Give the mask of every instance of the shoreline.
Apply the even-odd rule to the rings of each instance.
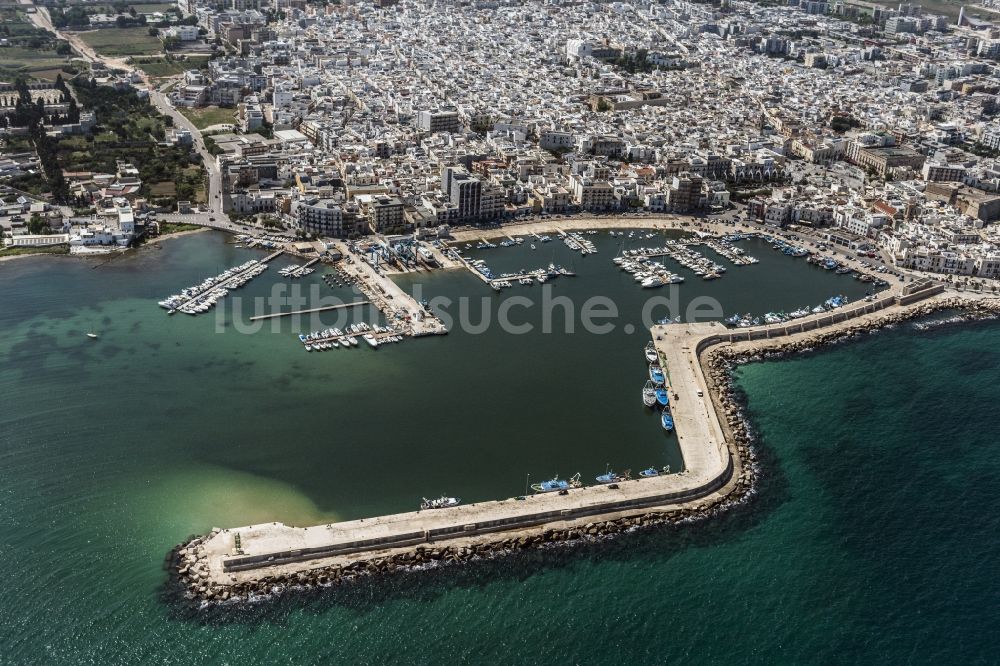
[[[126,253],[130,249],[140,251],[159,242],[214,230],[206,227],[166,234],[148,240],[138,247],[121,250],[112,249],[105,252],[71,253],[49,253],[45,252],[20,254],[4,256],[0,256],[0,263],[26,258],[36,258],[40,257],[82,259],[105,259],[114,258]]]
[[[627,217],[616,216],[612,217],[574,216],[502,224],[498,227],[482,229],[472,228],[461,228],[451,232],[451,238],[445,239],[450,243],[468,242],[473,240],[499,238],[513,235],[548,234],[557,233],[560,229],[564,231],[579,230],[634,229],[695,231],[698,225],[715,224],[715,220],[668,214]]]
[[[364,553],[347,557],[339,564],[302,563],[302,567],[283,567],[281,571],[261,569],[254,576],[232,577],[223,585],[211,579],[204,544],[227,530],[214,529],[207,535],[195,536],[174,548],[167,557],[168,587],[173,599],[200,607],[255,601],[289,592],[316,590],[349,583],[374,575],[384,575],[501,557],[522,550],[553,547],[566,548],[612,538],[620,534],[705,520],[746,502],[755,494],[759,475],[754,433],[736,388],[733,371],[740,364],[798,354],[907,321],[924,318],[947,309],[961,312],[959,321],[981,319],[1000,314],[1000,299],[987,299],[939,293],[917,302],[898,306],[892,311],[877,310],[819,329],[794,333],[780,338],[764,338],[731,342],[721,340],[718,335],[704,336],[695,353],[733,461],[730,474],[721,487],[704,495],[675,504],[619,512],[495,533],[484,538],[469,537],[452,539],[449,543],[430,542],[402,549],[376,551],[367,558]]]

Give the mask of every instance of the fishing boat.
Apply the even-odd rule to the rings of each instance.
[[[607,470],[604,474],[595,477],[596,481],[600,484],[606,484],[615,483],[624,480],[624,476],[618,474],[611,470]]]
[[[668,409],[664,409],[661,415],[661,424],[665,431],[670,432],[674,429],[674,423],[671,415]]]
[[[437,499],[429,500],[427,498],[423,498],[420,506],[421,510],[446,508],[456,506],[461,503],[461,499],[453,497],[443,496]]]
[[[535,484],[531,484],[531,488],[537,493],[545,493],[563,490],[568,490],[570,486],[570,482],[565,480],[560,480],[557,476],[550,480]]]
[[[655,384],[660,385],[665,384],[665,379],[663,371],[661,367],[657,364],[651,364],[649,367],[649,372],[650,378]]]
[[[657,401],[656,393],[656,389],[652,381],[647,381],[643,389],[642,396],[643,394],[643,402],[646,407],[651,407],[655,405]]]
[[[650,467],[640,472],[640,476],[644,478],[650,478],[659,476],[660,472],[656,468]]]
[[[658,357],[656,349],[654,344],[651,340],[646,346],[644,351],[646,359],[649,363],[655,363],[658,361]]]
[[[668,406],[669,402],[669,393],[667,389],[663,387],[657,387],[654,391],[657,404],[658,404],[662,407]]]
[[[95,333],[91,333],[93,332],[86,334],[88,338],[93,339],[97,339],[98,337],[99,336]]]

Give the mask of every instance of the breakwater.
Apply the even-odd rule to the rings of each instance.
[[[594,514],[585,518],[566,517],[525,529],[515,523],[495,531],[463,535],[467,524],[478,530],[477,521],[454,521],[454,532],[429,540],[418,531],[412,533],[416,543],[374,543],[370,549],[342,553],[330,558],[304,559],[309,544],[305,534],[320,534],[342,524],[304,528],[288,528],[290,549],[249,548],[258,559],[249,570],[227,569],[224,562],[238,562],[245,543],[235,537],[246,530],[216,530],[204,537],[197,537],[174,551],[169,561],[173,584],[186,598],[197,603],[234,602],[290,589],[323,587],[353,580],[357,577],[500,556],[527,548],[570,545],[587,540],[611,538],[620,533],[707,517],[752,495],[757,471],[751,433],[729,381],[732,365],[771,355],[801,351],[949,308],[965,312],[969,317],[994,315],[1000,308],[1000,301],[928,294],[933,300],[861,313],[854,319],[830,324],[830,328],[734,342],[720,337],[720,324],[655,327],[653,335],[683,336],[687,344],[657,346],[663,354],[672,348],[679,357],[666,365],[676,371],[690,366],[689,391],[705,385],[713,408],[709,409],[685,392],[677,405],[691,405],[688,420],[695,420],[701,410],[710,418],[719,413],[725,442],[693,437],[698,431],[684,431],[685,417],[678,418],[682,449],[687,438],[697,440],[703,452],[728,451],[733,469],[724,485],[700,498],[689,496],[680,504],[627,510],[606,508],[612,514]],[[529,513],[538,498],[530,498],[527,503],[507,502],[503,510],[510,514]],[[684,379],[672,373],[671,382],[683,390]],[[691,464],[693,449],[684,449],[685,464]],[[598,489],[584,489],[578,493],[598,493]],[[704,346],[700,340],[714,338]],[[700,332],[695,326],[711,327]],[[599,498],[591,509],[599,508]]]

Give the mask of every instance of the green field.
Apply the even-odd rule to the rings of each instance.
[[[154,54],[162,52],[162,45],[158,37],[150,36],[146,27],[135,27],[133,28],[110,28],[80,33],[80,37],[100,54],[110,56],[121,56]]]
[[[0,47],[0,80],[11,79],[20,73],[39,78],[54,78],[64,65],[69,65],[69,58],[55,52],[57,41],[54,36],[33,26],[19,7],[0,6],[0,24],[3,28],[3,37],[9,40],[10,46]]]
[[[183,108],[177,109],[194,124],[196,128],[201,129],[218,124],[235,124],[234,110],[215,107],[206,107],[191,109]]]
[[[53,69],[59,68],[69,62],[66,58],[51,51],[17,47],[0,48],[0,68],[15,70],[29,71]]]
[[[165,58],[159,58],[137,61],[134,63],[150,76],[156,78],[163,78],[178,75],[190,69],[200,69],[208,60],[208,56],[194,56],[184,60],[174,59],[168,62]]]

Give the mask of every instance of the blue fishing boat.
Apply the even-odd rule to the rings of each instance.
[[[618,474],[611,470],[607,470],[604,474],[595,477],[597,482],[601,484],[608,484],[618,482],[624,480],[623,476]]]
[[[655,388],[655,396],[658,404],[662,407],[668,406],[669,402],[669,393],[667,389],[663,387]]]
[[[545,493],[569,489],[570,485],[570,482],[565,480],[560,480],[557,476],[550,480],[535,484],[531,484],[531,488],[537,493]]]
[[[665,409],[661,415],[661,423],[663,427],[667,432],[671,432],[674,428],[674,423],[671,415],[668,410]]]
[[[641,471],[639,476],[646,478],[650,478],[659,476],[659,471],[652,467]]]
[[[650,378],[655,384],[660,385],[665,384],[665,379],[663,371],[661,367],[657,364],[651,364],[649,367],[649,374]]]

